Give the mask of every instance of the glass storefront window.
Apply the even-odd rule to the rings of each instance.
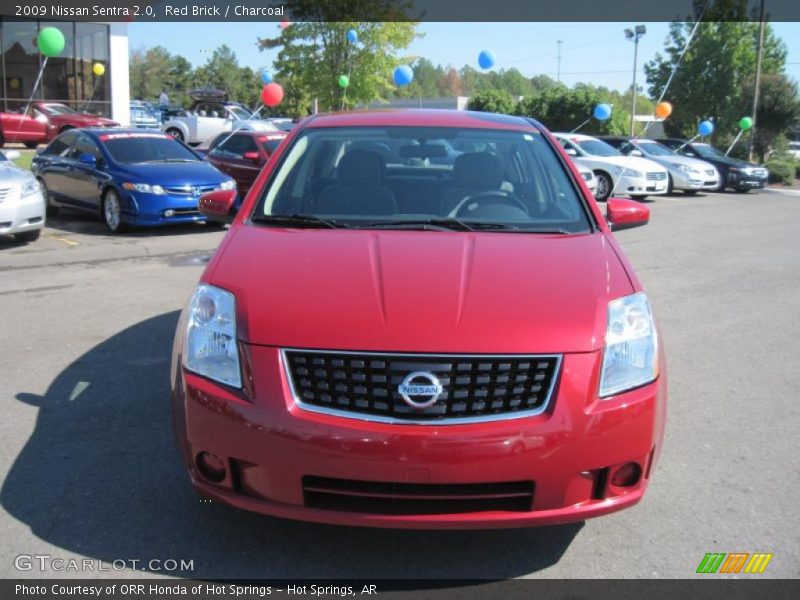
[[[4,20],[0,26],[0,37],[2,41],[3,94],[4,98],[3,109],[8,110],[19,110],[30,96],[39,70],[40,63],[39,53],[35,43],[38,32],[38,24],[34,21],[24,21]]]

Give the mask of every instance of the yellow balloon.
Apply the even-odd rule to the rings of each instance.
[[[95,63],[92,68],[93,73],[97,76],[102,76],[105,72],[105,66],[101,63]]]
[[[20,87],[20,83],[19,79],[15,78],[11,78],[9,81],[9,87],[13,89],[17,89]]]
[[[672,105],[668,102],[662,102],[657,105],[655,110],[656,116],[663,119],[668,118],[672,111]]]

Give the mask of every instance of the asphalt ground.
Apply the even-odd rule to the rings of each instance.
[[[649,295],[668,351],[670,398],[666,443],[645,500],[632,509],[576,525],[482,532],[429,532],[357,529],[283,521],[200,501],[190,489],[173,445],[168,406],[169,356],[176,321],[207,259],[225,233],[199,225],[110,237],[92,217],[66,211],[50,221],[40,240],[27,246],[0,239],[0,311],[3,345],[0,354],[0,541],[0,577],[171,576],[198,578],[566,578],[645,577],[690,578],[707,552],[770,552],[775,554],[762,577],[798,577],[800,570],[800,527],[796,500],[800,487],[798,442],[800,370],[800,194],[763,192],[663,197],[648,203],[652,213],[649,226],[617,233]],[[30,570],[18,570],[19,556],[41,555],[56,559],[92,559],[95,572],[66,571],[34,562]],[[191,568],[169,570],[168,559],[192,561]],[[123,560],[129,569],[97,571]]]

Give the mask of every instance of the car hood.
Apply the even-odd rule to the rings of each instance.
[[[63,115],[51,118],[80,127],[107,126],[118,126],[118,123],[109,119],[89,114],[81,114],[77,115]]]
[[[603,346],[608,300],[632,293],[633,286],[606,234],[566,235],[416,231],[300,230],[244,225],[235,229],[203,278],[209,283],[231,291],[236,297],[238,337],[247,343],[283,347],[376,351],[493,353],[590,352]]]
[[[232,126],[234,130],[258,131],[271,132],[281,131],[275,125],[267,121],[255,119],[244,120],[234,121]]]
[[[642,172],[655,171],[663,171],[663,169],[659,164],[655,163],[651,160],[645,158],[632,156],[612,156],[608,157],[589,155],[584,158],[602,162],[625,168],[631,168]]]
[[[0,182],[5,183],[9,183],[20,184],[33,177],[32,173],[15,165],[12,161],[4,160],[6,161],[0,161]]]
[[[223,174],[207,162],[201,161],[196,162],[148,163],[124,164],[119,169],[138,182],[165,185],[190,185],[217,184],[230,178]]]

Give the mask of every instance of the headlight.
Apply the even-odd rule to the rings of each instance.
[[[234,180],[229,180],[223,181],[220,187],[221,190],[230,190],[234,189],[236,184]]]
[[[625,168],[622,173],[623,177],[624,176],[636,178],[640,178],[644,177],[642,173],[633,169],[627,168]]]
[[[34,178],[32,178],[24,181],[24,182],[21,188],[21,196],[25,197],[38,192],[40,189],[39,181]]]
[[[755,169],[751,167],[744,167],[746,168],[742,168],[741,171],[748,175],[752,175],[754,173]]]
[[[236,333],[235,302],[233,294],[217,287],[201,284],[197,288],[189,304],[186,323],[186,338],[184,347],[183,364],[186,369],[214,380],[237,388],[241,388],[241,375]]]
[[[142,193],[146,193],[159,195],[163,195],[166,193],[163,187],[159,185],[154,185],[143,183],[138,183],[126,182],[122,184],[123,189],[124,188],[131,191],[136,191]]]
[[[649,383],[658,376],[657,334],[648,302],[645,293],[638,293],[609,302],[608,308],[608,321],[600,383],[599,396],[603,398]]]

